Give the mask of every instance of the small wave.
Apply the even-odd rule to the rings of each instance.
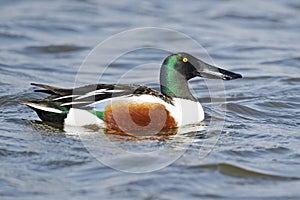
[[[252,21],[262,21],[266,22],[281,23],[282,21],[280,18],[276,17],[268,16],[250,15],[245,15],[237,13],[227,13],[225,14],[219,15],[211,18],[214,19],[235,19],[240,20],[240,19]]]
[[[255,148],[255,150],[243,149],[237,149],[223,150],[221,153],[231,157],[233,156],[243,158],[247,157],[248,158],[253,159],[267,155],[280,155],[278,154],[286,155],[292,153],[292,150],[288,148],[281,146],[273,146],[275,147],[265,148]],[[259,137],[261,138],[266,136],[260,135],[254,136],[254,135],[251,137]]]
[[[294,66],[299,67],[299,65],[300,57],[290,57],[292,58],[277,59],[279,60],[267,61],[262,62],[259,64],[266,65],[275,65],[290,66]]]
[[[251,81],[262,80],[266,80],[270,81],[272,80],[276,80],[281,77],[276,76],[278,77],[272,76],[265,76],[267,75],[263,76],[257,75],[255,76],[251,76],[243,77],[244,81]]]
[[[4,96],[0,96],[0,105],[3,106],[3,105],[8,106],[13,106],[18,104],[18,96],[14,95],[2,95]]]
[[[47,168],[54,169],[58,169],[68,167],[82,165],[86,163],[85,161],[79,161],[63,160],[52,160],[54,161],[50,161],[43,163],[40,164],[43,165],[47,166]]]
[[[220,50],[231,50],[240,53],[240,52],[244,52],[248,53],[252,51],[254,52],[263,51],[285,51],[290,50],[286,47],[279,46],[273,45],[258,45],[252,46],[248,44],[246,45],[237,45],[235,44],[231,46],[227,46],[224,48],[220,48]],[[244,70],[244,67],[243,68]]]
[[[251,168],[244,167],[228,163],[216,163],[218,164],[214,164],[202,165],[192,166],[192,168],[197,168],[214,170],[217,171],[222,174],[229,176],[243,178],[259,178],[277,180],[300,180],[300,177],[290,176],[292,177],[281,175],[273,174]]]
[[[287,109],[291,109],[298,108],[299,106],[299,104],[295,103],[290,103],[275,101],[266,101],[262,103],[258,103],[255,105],[261,106],[263,108],[267,107],[270,108],[275,108],[277,110],[281,108]]]
[[[20,40],[18,39],[22,40],[26,39],[27,40],[32,39],[28,37],[20,34],[11,33],[7,32],[0,32],[0,38],[7,39],[16,40]]]
[[[46,46],[30,46],[25,48],[25,51],[35,53],[43,53],[50,54],[61,53],[65,53],[77,51],[89,49],[87,47],[72,45],[48,45]]]
[[[300,10],[300,3],[296,1],[295,2],[289,1],[290,2],[286,1],[287,2],[289,3],[287,5],[291,8],[296,10]]]
[[[239,114],[245,116],[247,117],[245,118],[249,118],[254,116],[255,118],[260,117],[265,117],[267,114],[263,112],[246,106],[233,103],[227,103],[226,106],[227,110],[234,112],[235,114]]]
[[[34,99],[40,97],[40,96],[33,92],[29,92],[23,91],[14,94],[4,95],[0,96],[0,105],[11,106],[19,106],[21,101],[32,99]],[[10,86],[9,84],[8,86]]]
[[[17,151],[11,150],[0,148],[0,157],[7,157],[5,156],[15,157],[22,156],[20,157],[27,156],[37,155],[38,153],[31,151]]]
[[[280,81],[286,83],[288,84],[291,85],[299,85],[300,81],[300,77],[288,77],[290,78],[285,78]]]

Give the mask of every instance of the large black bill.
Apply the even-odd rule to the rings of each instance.
[[[230,80],[240,78],[242,78],[242,75],[219,68],[208,64],[201,61],[198,64],[199,68],[197,70],[197,75],[205,78],[216,79]]]

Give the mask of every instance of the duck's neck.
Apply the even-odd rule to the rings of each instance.
[[[192,95],[188,86],[188,83],[185,77],[180,73],[173,68],[166,65],[162,65],[160,72],[160,84],[161,92],[165,95],[172,97],[186,99],[196,101],[196,98]]]

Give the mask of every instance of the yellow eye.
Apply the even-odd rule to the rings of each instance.
[[[188,62],[188,60],[185,56],[182,60],[184,63]]]

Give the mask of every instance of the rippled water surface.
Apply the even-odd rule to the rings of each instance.
[[[239,1],[235,0],[189,1],[178,3],[171,1],[159,1],[143,2],[130,0],[106,2],[88,0],[68,1],[33,1],[0,1],[0,132],[0,199],[172,199],[257,198],[299,199],[300,195],[300,136],[299,132],[300,108],[300,1]],[[113,137],[110,143],[116,144],[121,148],[131,152],[151,151],[173,140],[180,151],[180,146],[187,141],[192,143],[180,158],[168,166],[152,172],[138,174],[122,172],[111,168],[99,162],[83,143],[82,138],[75,134],[68,134],[60,129],[41,123],[35,113],[24,105],[20,105],[18,101],[38,99],[43,95],[34,92],[31,82],[38,82],[63,87],[72,87],[78,71],[83,60],[96,45],[113,35],[126,30],[145,26],[150,27],[162,27],[176,30],[191,37],[205,48],[215,64],[224,68],[243,74],[243,79],[224,82],[226,101],[216,100],[212,102],[205,83],[199,79],[191,81],[194,95],[202,102],[206,115],[203,128],[214,128],[209,126],[211,119],[220,119],[220,114],[226,107],[226,119],[219,135],[205,129],[179,138],[168,138],[158,141],[147,140],[143,141]],[[131,53],[120,59],[100,80],[108,83],[122,81],[144,84],[158,89],[158,80],[159,66],[145,66],[129,72],[134,66],[150,63],[161,63],[167,53],[150,49]],[[167,35],[163,45],[181,43],[181,41]],[[82,83],[88,82],[95,71],[85,71]],[[218,141],[209,154],[202,156],[206,143],[211,148],[215,143],[212,138]],[[122,165],[129,164],[122,157],[118,164]],[[103,70],[95,61],[93,67]],[[128,43],[133,41],[122,41],[122,45]]]

